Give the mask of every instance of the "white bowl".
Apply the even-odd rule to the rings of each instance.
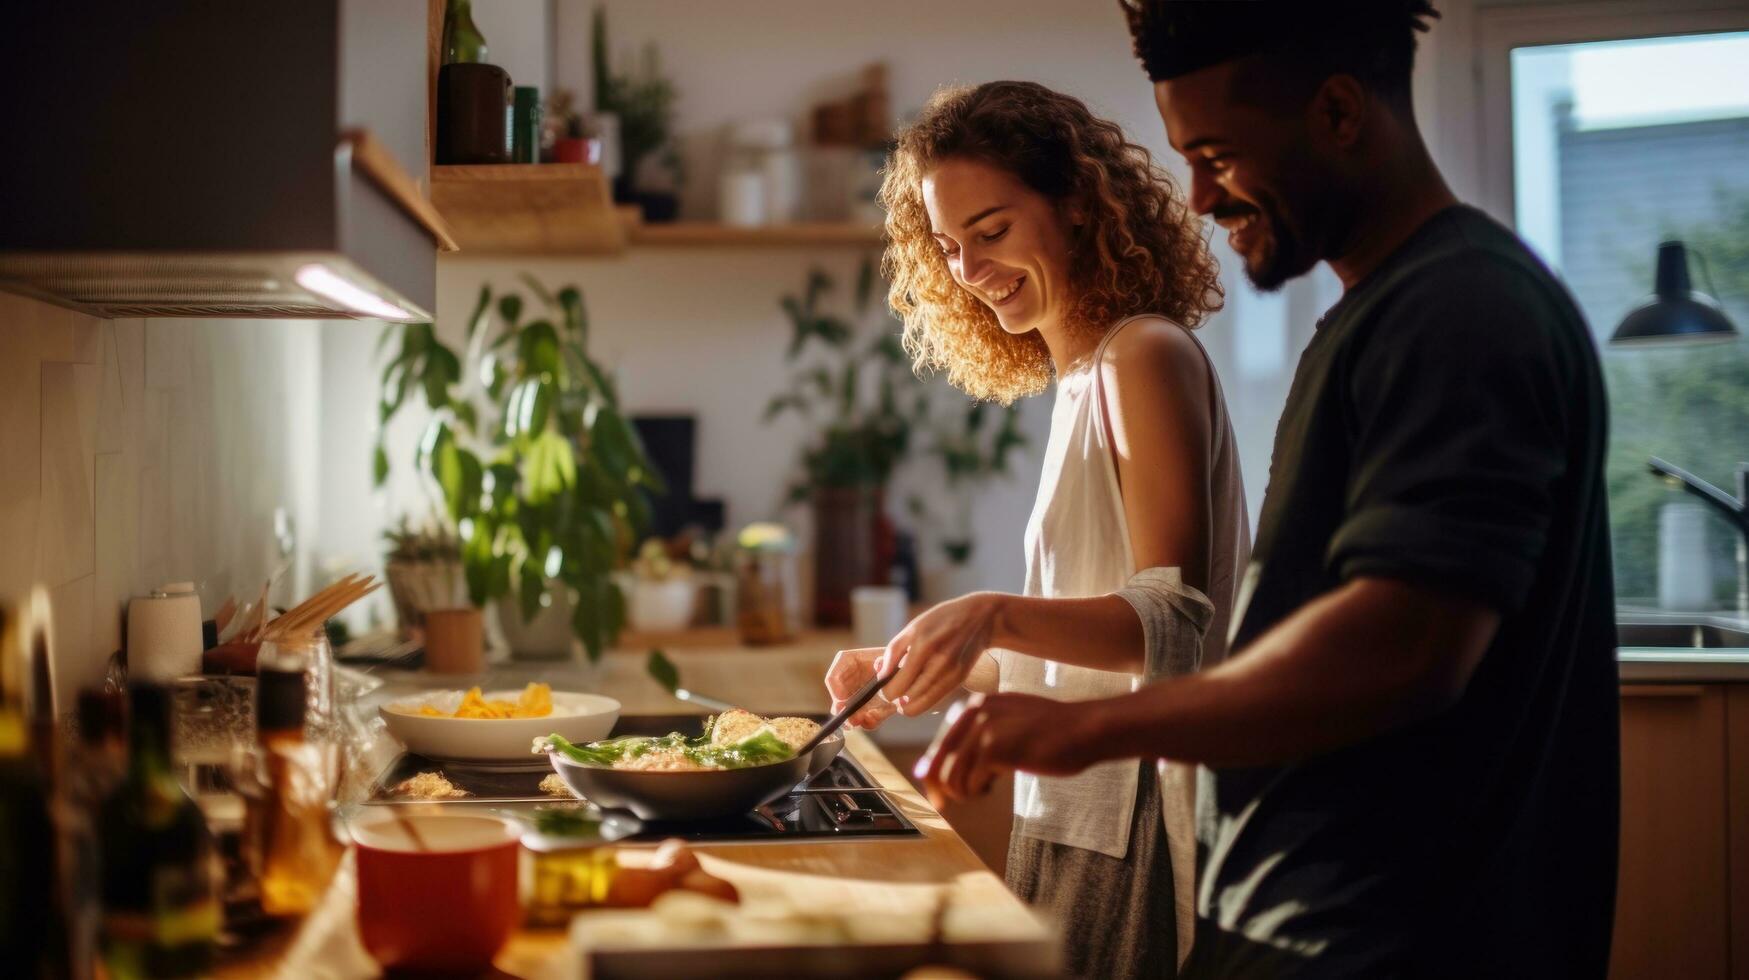
[[[539,718],[479,719],[424,716],[417,713],[422,705],[453,711],[464,695],[460,691],[428,693],[380,706],[379,713],[390,732],[411,752],[436,759],[501,763],[526,763],[532,768],[546,768],[546,757],[530,754],[533,738],[556,733],[577,744],[606,738],[619,717],[621,703],[600,694],[552,691],[553,713]],[[522,693],[521,689],[484,692],[484,698],[515,701]]]

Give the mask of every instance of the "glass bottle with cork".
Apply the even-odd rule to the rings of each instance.
[[[99,808],[97,827],[101,864],[102,960],[113,978],[200,976],[211,969],[220,923],[213,841],[199,809],[176,779],[172,758],[171,692],[162,686],[136,682],[129,692],[129,760],[126,778]]]

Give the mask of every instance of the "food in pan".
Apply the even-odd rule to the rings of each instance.
[[[723,713],[706,724],[713,744],[729,744],[740,740],[768,725],[778,737],[793,750],[797,750],[817,734],[821,726],[812,720],[799,717],[766,718],[737,707]]]
[[[535,751],[541,751],[544,742],[578,764],[623,770],[677,772],[743,768],[787,760],[818,731],[818,724],[803,718],[768,719],[737,708],[707,721],[702,735],[690,737],[677,732],[662,736],[628,736],[576,745],[556,734],[536,740]]]
[[[484,698],[481,689],[477,686],[470,689],[454,712],[446,712],[430,703],[420,706],[417,713],[422,716],[473,719],[537,718],[552,715],[553,707],[550,685],[543,683],[529,683],[516,701]]]

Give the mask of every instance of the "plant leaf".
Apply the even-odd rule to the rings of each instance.
[[[643,458],[635,431],[619,412],[609,407],[602,407],[597,411],[591,433],[591,449],[613,480],[620,485],[631,485],[631,470]]]
[[[485,324],[492,294],[490,286],[482,284],[475,306],[468,319],[466,327],[466,338],[470,346],[480,330]]]
[[[518,277],[536,296],[548,309],[556,309],[558,305],[553,294],[543,283],[531,274],[524,272]]]
[[[813,324],[813,330],[824,341],[834,348],[843,348],[852,337],[853,331],[850,325],[842,318],[828,315],[816,319]]]
[[[440,486],[451,518],[458,523],[478,510],[481,496],[482,468],[478,457],[457,445],[452,438],[444,443],[432,457],[432,472]]]
[[[553,402],[553,384],[537,378],[521,382],[512,392],[506,406],[505,433],[513,438],[525,438],[532,437],[546,430]]]
[[[588,320],[581,293],[575,286],[567,286],[558,293],[558,306],[562,310],[567,332],[576,334],[581,338],[586,338],[588,330]]]
[[[467,432],[474,433],[477,429],[477,413],[473,404],[463,401],[452,401],[449,407],[455,418]]]
[[[505,294],[498,299],[498,311],[509,329],[516,329],[523,307],[523,300],[517,294]]]
[[[545,373],[557,377],[560,371],[559,339],[550,321],[540,320],[529,324],[520,331],[518,347],[519,355],[524,363],[524,375],[529,376]]]
[[[646,671],[664,690],[673,696],[680,686],[679,670],[660,649],[651,649],[646,660]]]
[[[559,433],[548,430],[534,435],[524,453],[521,472],[523,485],[530,503],[541,504],[563,492],[566,488],[575,484],[577,475],[576,459],[571,444]]]
[[[604,578],[596,577],[588,582],[586,588],[579,588],[572,620],[573,633],[583,644],[590,661],[598,661],[605,646],[607,606],[610,600],[606,594],[606,582]]]
[[[875,263],[866,257],[860,267],[854,295],[854,308],[859,315],[866,311],[873,289],[873,284],[875,276]]]
[[[532,552],[523,559],[521,566],[517,594],[520,611],[525,623],[531,622],[541,609],[541,599],[546,593],[546,582],[541,562]]]
[[[464,573],[470,600],[476,606],[483,606],[489,599],[503,594],[502,589],[494,591],[493,570],[497,557],[493,553],[491,532],[477,522],[472,534],[462,542],[462,554]]]
[[[385,485],[390,469],[388,457],[384,446],[379,438],[373,453],[373,487],[380,488]]]

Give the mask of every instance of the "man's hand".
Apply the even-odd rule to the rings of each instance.
[[[973,694],[965,703],[963,711],[952,713],[937,744],[918,763],[915,770],[934,806],[983,794],[999,773],[1016,770],[1045,775],[1073,775],[1097,760],[1084,706],[1025,694]]]

